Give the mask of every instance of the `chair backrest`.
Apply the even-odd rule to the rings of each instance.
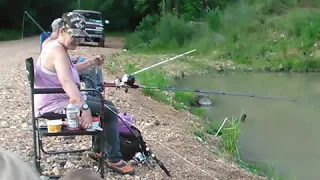
[[[45,40],[50,37],[51,33],[52,32],[42,32],[40,35],[40,53],[42,49],[42,45]]]
[[[31,88],[33,89],[34,87],[34,67],[33,58],[31,57],[29,58],[27,58],[26,61],[26,68],[28,75],[28,80]]]

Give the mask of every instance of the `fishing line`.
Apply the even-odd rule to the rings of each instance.
[[[160,145],[183,160],[193,166],[197,169],[211,177],[215,179],[215,180],[219,180],[217,178],[208,172],[203,169],[199,167],[195,164],[191,162],[182,156],[165,145],[161,143],[155,139],[151,137],[147,137],[150,139],[154,141],[158,144]],[[134,125],[133,124],[122,117],[116,112],[109,107],[109,105],[105,105],[105,107],[113,113],[119,117],[122,122],[127,122],[129,124],[134,127],[137,127]],[[138,128],[136,129],[138,129],[142,132],[144,133],[145,132]],[[125,124],[127,123],[123,123]]]
[[[24,29],[24,25],[25,15],[27,15],[32,21],[32,22],[36,24],[36,25],[40,30],[50,36],[49,37],[51,40],[50,34],[42,28],[32,16],[26,11],[24,11],[23,19],[22,28],[22,37],[20,38],[23,38]],[[92,42],[94,41],[90,38],[92,37],[88,37],[88,39]]]
[[[282,97],[269,96],[253,94],[236,93],[230,92],[217,91],[211,90],[212,91],[207,90],[189,89],[184,89],[173,87],[155,87],[140,85],[136,85],[135,82],[135,77],[132,75],[125,74],[120,80],[120,78],[111,83],[106,83],[105,81],[104,86],[107,87],[115,87],[119,88],[122,87],[126,88],[126,93],[128,90],[128,88],[139,89],[141,88],[146,89],[160,90],[167,91],[189,92],[195,93],[208,94],[221,95],[230,96],[247,97],[259,99],[266,99],[283,101],[287,101],[300,103],[313,104],[320,104],[320,101],[318,100],[313,101],[309,100],[300,100],[292,98]]]
[[[230,96],[247,97],[259,99],[266,99],[283,101],[287,101],[301,103],[305,103],[320,104],[320,101],[302,100],[300,100],[292,98],[280,97],[268,96],[253,94],[246,94],[229,92],[217,91],[211,91],[192,89],[183,89],[172,87],[152,87],[141,85],[135,85],[131,86],[131,85],[128,87],[133,88],[139,88],[148,89],[159,90],[170,91],[189,92],[197,93],[208,94],[221,95]]]

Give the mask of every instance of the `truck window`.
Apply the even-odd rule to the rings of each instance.
[[[100,14],[96,13],[81,13],[86,19],[87,20],[101,20],[102,18]]]

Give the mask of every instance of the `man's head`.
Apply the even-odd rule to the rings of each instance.
[[[78,42],[82,41],[85,37],[90,37],[86,31],[85,30],[85,17],[80,14],[76,12],[67,12],[62,15],[62,25],[60,29],[59,27],[59,38],[60,40],[67,49],[74,50],[76,47]]]
[[[0,180],[40,180],[38,173],[34,170],[30,164],[22,160],[18,155],[11,152],[7,151],[0,150]]]
[[[52,39],[57,39],[59,35],[59,28],[63,27],[62,26],[62,19],[60,18],[55,19],[52,23],[51,26],[51,28],[52,32],[50,36],[51,38]]]

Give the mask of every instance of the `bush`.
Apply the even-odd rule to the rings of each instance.
[[[128,37],[127,40],[126,48],[130,49],[149,48],[153,49],[174,48],[178,48],[182,47],[191,40],[195,31],[192,27],[181,18],[171,14],[165,14],[159,18],[152,16],[147,16],[142,20],[135,33]]]
[[[135,33],[128,38],[127,45],[128,49],[173,50],[180,48],[197,48],[197,54],[205,55],[208,59],[219,60],[231,60],[240,64],[246,64],[254,67],[273,68],[277,69],[283,68],[287,70],[304,70],[320,69],[320,51],[318,47],[320,23],[320,13],[315,9],[308,9],[300,7],[316,7],[320,5],[320,2],[316,2],[310,3],[306,0],[300,0],[298,3],[291,0],[249,0],[247,1],[238,1],[229,5],[223,10],[217,8],[213,10],[207,10],[203,20],[199,22],[186,22],[184,19],[172,14],[166,14],[160,17],[147,16],[140,24]]]

